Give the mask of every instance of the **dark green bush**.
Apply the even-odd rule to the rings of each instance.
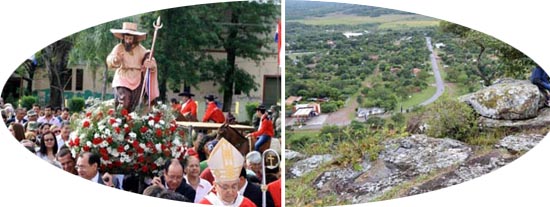
[[[464,141],[468,140],[468,138],[477,136],[478,132],[478,124],[476,115],[473,109],[465,103],[447,97],[443,97],[426,108],[427,122],[428,126],[426,134],[433,137],[437,137],[441,138],[446,137]]]
[[[253,116],[256,112],[255,107],[256,109],[259,105],[259,103],[251,102],[250,102],[245,105],[245,108],[247,115],[249,121],[252,122],[252,118]]]
[[[37,103],[38,101],[37,97],[31,96],[24,96],[22,97],[21,98],[21,106],[27,109],[27,110],[31,109],[33,104]]]
[[[85,105],[85,99],[80,97],[73,97],[69,102],[68,107],[71,112],[80,112],[84,109]]]

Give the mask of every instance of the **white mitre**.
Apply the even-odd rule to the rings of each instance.
[[[230,143],[226,139],[222,138],[216,145],[211,152],[209,159],[207,161],[209,167],[217,183],[218,182],[233,181],[238,180],[244,163],[244,158],[240,152]]]

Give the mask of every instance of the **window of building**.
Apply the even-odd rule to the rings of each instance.
[[[61,73],[64,74],[61,78],[61,80],[65,80],[61,83],[64,83],[64,90],[72,90],[72,80],[73,70],[72,68],[68,68],[65,72],[66,73]]]
[[[83,89],[83,69],[76,69],[76,85],[75,90],[78,91],[82,91]]]

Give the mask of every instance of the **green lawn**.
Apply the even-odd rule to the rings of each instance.
[[[406,20],[402,21],[390,22],[381,24],[378,28],[381,29],[387,29],[398,30],[414,28],[419,27],[435,27],[439,25],[439,21],[431,20],[412,20],[414,21],[409,20]]]
[[[418,93],[412,94],[412,97],[409,99],[401,101],[403,102],[398,103],[395,110],[397,111],[400,110],[400,104],[404,105],[403,106],[403,110],[410,108],[414,106],[417,106],[424,101],[428,99],[434,95],[436,91],[436,87],[432,86],[429,86],[429,87],[422,91]]]
[[[352,15],[345,15],[340,14],[336,15],[329,15],[322,17],[318,17],[299,20],[290,20],[287,22],[297,22],[310,25],[336,25],[341,24],[348,25],[371,24],[381,24],[385,27],[394,29],[400,26],[405,25],[409,27],[419,27],[436,26],[439,21],[431,18],[418,15],[407,15],[403,14],[399,15],[384,15],[377,17],[360,16]]]

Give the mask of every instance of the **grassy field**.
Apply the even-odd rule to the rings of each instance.
[[[421,27],[436,26],[439,21],[431,18],[418,15],[384,15],[377,17],[335,14],[336,15],[328,15],[324,17],[319,17],[311,18],[300,20],[290,20],[287,22],[297,22],[310,25],[336,25],[340,24],[347,25],[372,24],[379,24],[386,29],[394,29],[405,26],[409,28],[412,27]]]
[[[412,94],[412,97],[409,99],[405,100],[401,102],[397,105],[395,110],[400,110],[400,104],[402,104],[404,110],[408,108],[410,108],[414,106],[417,106],[424,101],[428,99],[434,95],[436,91],[436,87],[432,86],[429,86],[429,87],[422,91],[418,93]]]

